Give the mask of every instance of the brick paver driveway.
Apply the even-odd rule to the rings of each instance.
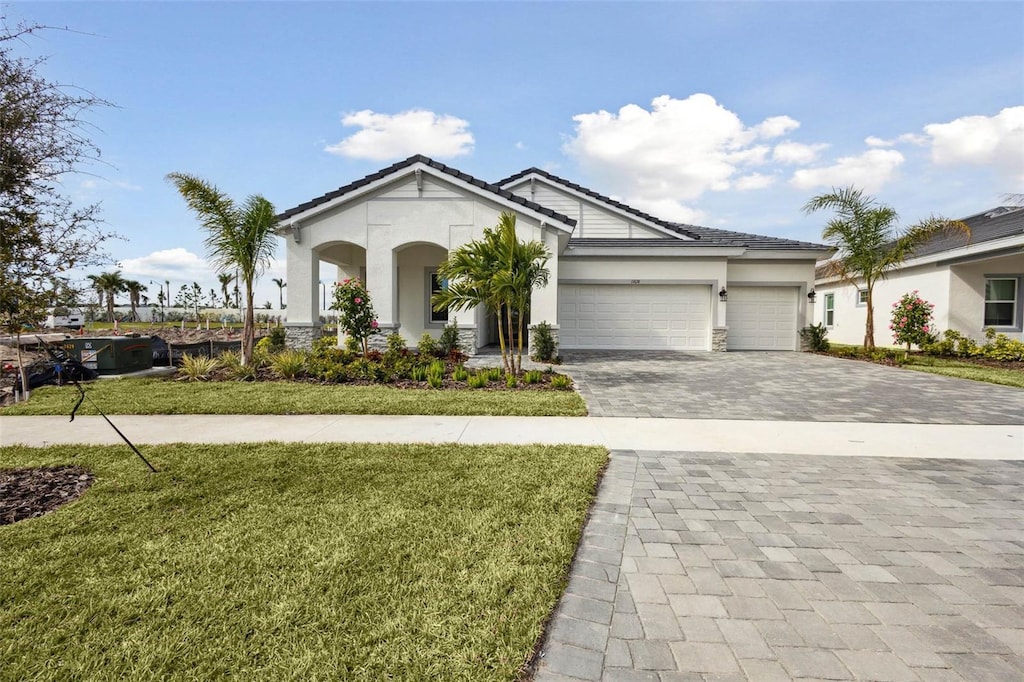
[[[775,353],[753,352],[704,353],[615,351],[567,351],[565,364],[559,369],[573,376],[594,417],[676,417],[680,418],[971,424],[1024,424],[1024,390],[806,353]]]
[[[799,678],[838,680],[1024,680],[1024,462],[745,455],[616,451],[603,481],[569,581],[548,632],[536,674],[537,682],[560,680],[785,680]]]

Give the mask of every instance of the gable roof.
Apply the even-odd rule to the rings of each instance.
[[[410,157],[307,202],[286,210],[276,216],[278,221],[283,221],[351,193],[386,177],[417,164],[422,164],[500,198],[507,202],[511,202],[570,227],[575,227],[576,220],[531,201],[451,167],[440,163],[422,155],[415,155]]]
[[[528,176],[535,175],[545,178],[580,193],[653,224],[672,231],[691,239],[699,239],[698,235],[689,233],[684,229],[679,229],[678,225],[661,219],[646,213],[594,191],[538,168],[531,167],[497,182],[497,186],[504,187]]]

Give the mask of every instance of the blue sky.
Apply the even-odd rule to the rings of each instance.
[[[46,77],[89,89],[118,107],[89,113],[105,163],[66,180],[67,190],[84,201],[102,201],[105,222],[128,239],[109,245],[127,276],[144,281],[199,282],[208,290],[216,281],[204,262],[201,230],[164,177],[171,170],[200,174],[237,198],[260,192],[283,211],[414,153],[423,153],[491,182],[534,165],[666,218],[761,234],[818,240],[827,215],[804,216],[799,209],[811,195],[855,183],[897,209],[907,224],[934,214],[958,218],[998,205],[1003,194],[1024,192],[1024,3],[947,2],[481,3],[199,3],[77,3],[14,3],[3,10],[9,24],[21,19],[73,29],[43,32],[17,48],[24,55],[47,56]],[[263,279],[256,301],[278,301],[271,279],[285,274],[281,262]]]

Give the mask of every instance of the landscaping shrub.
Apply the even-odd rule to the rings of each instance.
[[[901,345],[905,344],[908,353],[913,343],[921,347],[930,341],[934,306],[921,298],[915,290],[910,293],[904,294],[898,302],[892,304],[891,321],[889,327],[893,334],[894,341]]]
[[[201,355],[194,355],[186,354],[182,356],[182,363],[178,371],[179,377],[191,381],[208,380],[218,365],[218,360]]]
[[[534,329],[532,353],[532,357],[535,361],[542,362],[552,362],[556,360],[557,356],[557,345],[552,334],[551,326],[546,322],[541,322],[536,325]]]
[[[444,356],[451,356],[453,353],[462,355],[463,350],[460,345],[459,338],[457,321],[453,318],[451,322],[445,326],[439,340],[439,353]]]
[[[800,337],[807,345],[809,350],[813,352],[823,352],[828,351],[830,347],[830,343],[826,337],[828,332],[827,327],[822,323],[817,323],[819,324],[807,326],[799,330]]]
[[[272,356],[270,361],[270,365],[274,372],[279,376],[286,379],[292,380],[304,374],[306,368],[307,354],[298,350],[284,350]]]
[[[443,388],[443,375],[439,376],[434,374],[429,374],[427,380],[428,384],[431,388],[438,389]]]
[[[484,388],[489,384],[489,372],[480,372],[469,376],[468,375],[467,382],[468,387],[476,389]]]
[[[395,356],[406,356],[408,352],[407,344],[399,332],[395,332],[387,336],[386,341],[386,347],[385,354]]]
[[[461,364],[456,366],[453,370],[452,376],[453,380],[458,381],[465,381],[469,375],[469,374],[465,367]]]
[[[566,390],[571,388],[572,384],[572,380],[566,375],[557,374],[552,376],[551,383],[552,387],[561,390]]]
[[[428,369],[425,365],[416,365],[411,368],[410,372],[410,376],[413,381],[427,381]]]
[[[424,332],[421,336],[417,345],[417,351],[422,358],[437,357],[440,353],[440,347],[438,341],[433,338],[429,332]]]
[[[269,352],[274,353],[284,350],[286,346],[286,331],[284,327],[276,326],[271,328],[269,334],[261,339],[261,341],[265,339],[269,340]]]
[[[1011,339],[1005,334],[996,332],[991,328],[986,328],[985,334],[988,341],[980,350],[981,356],[988,359],[1006,362],[1011,361],[1024,361],[1024,342]]]
[[[529,385],[536,384],[541,382],[543,378],[543,374],[538,370],[528,370],[523,376],[523,382]]]
[[[501,368],[494,367],[487,370],[487,377],[488,381],[500,381],[502,377],[502,372]]]
[[[517,385],[517,380],[515,374],[507,374],[506,377],[506,388],[515,388]]]

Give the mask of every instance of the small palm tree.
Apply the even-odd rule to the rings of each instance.
[[[813,197],[803,206],[805,214],[821,210],[834,210],[837,215],[826,224],[821,237],[837,248],[836,256],[825,264],[825,275],[836,277],[855,286],[862,280],[866,295],[867,312],[864,342],[864,349],[875,349],[873,291],[876,281],[885,278],[887,272],[902,263],[920,245],[941,233],[958,232],[970,237],[970,228],[962,222],[932,217],[913,225],[902,231],[897,228],[898,215],[893,208],[879,203],[874,198],[851,186],[843,189],[834,188],[831,192]]]
[[[235,278],[234,273],[227,272],[218,273],[218,279],[221,286],[221,292],[223,296],[224,306],[226,308],[231,308],[231,299],[229,291],[229,286]]]
[[[196,214],[207,234],[205,242],[209,257],[220,274],[237,270],[245,289],[245,312],[242,345],[242,361],[246,366],[251,362],[255,335],[253,298],[255,283],[268,267],[276,249],[276,213],[271,202],[260,195],[250,195],[242,204],[237,204],[214,185],[195,176],[181,173],[171,173],[167,177],[175,186],[191,210]]]
[[[279,310],[284,310],[283,295],[283,290],[287,285],[283,278],[273,278],[272,281],[278,286],[279,290]]]
[[[122,293],[126,291],[127,281],[122,277],[120,269],[112,272],[104,272],[97,275],[92,275],[88,276],[98,294],[105,299],[108,322],[114,323],[114,314],[115,298],[118,293]]]
[[[140,282],[133,280],[126,280],[124,284],[124,290],[129,294],[131,310],[129,319],[132,321],[139,321],[138,309],[143,293],[148,288]]]
[[[483,305],[497,316],[499,341],[504,369],[507,374],[518,374],[521,370],[523,336],[522,327],[528,310],[533,289],[548,284],[549,272],[545,266],[550,254],[542,243],[534,241],[525,243],[518,240],[515,230],[516,215],[508,212],[501,214],[499,223],[494,229],[485,229],[482,239],[472,241],[450,253],[448,258],[438,268],[438,276],[448,281],[448,286],[433,296],[431,301],[435,310],[450,309],[463,310]],[[518,315],[518,352],[513,356],[511,349],[515,320]]]

